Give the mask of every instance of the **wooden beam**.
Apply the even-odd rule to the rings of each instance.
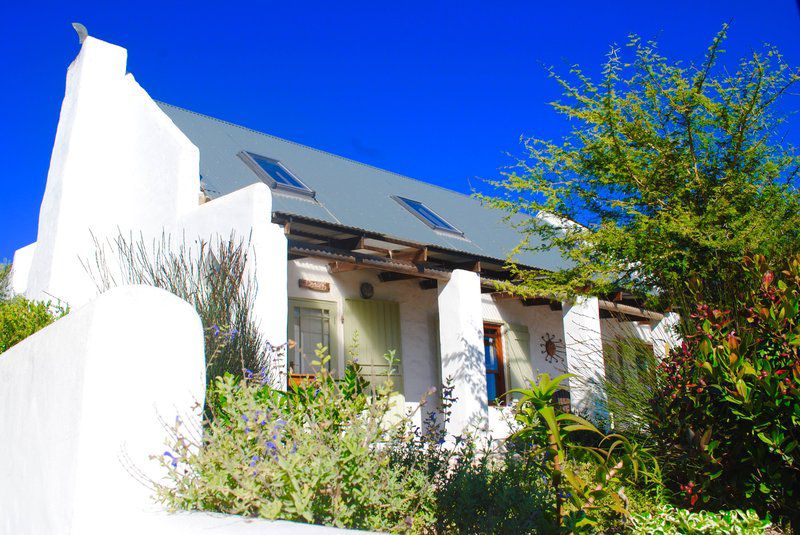
[[[398,260],[406,260],[417,263],[418,262],[426,262],[428,258],[428,250],[426,246],[421,248],[409,248],[393,250],[390,251],[390,258]]]
[[[374,269],[383,272],[391,272],[407,274],[424,279],[447,280],[451,279],[451,272],[443,268],[412,263],[408,261],[394,260],[358,253],[336,250],[325,246],[293,241],[289,240],[288,253],[290,257],[312,257],[332,261],[329,269],[331,273],[350,271],[357,269]],[[491,286],[499,282],[497,280],[481,277],[479,282],[483,286]]]
[[[376,247],[369,245],[362,245],[361,249],[379,253],[389,258],[391,257],[391,250],[387,248]]]
[[[621,304],[606,300],[599,300],[598,303],[599,308],[622,316],[630,316],[635,319],[644,319],[656,322],[661,321],[664,317],[664,315],[660,313],[633,306]]]
[[[354,263],[350,263],[337,261],[329,263],[328,271],[331,273],[339,273],[353,271],[357,270],[364,269],[364,267]]]

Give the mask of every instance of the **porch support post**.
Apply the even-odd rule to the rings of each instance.
[[[673,312],[665,314],[664,318],[652,326],[652,338],[654,354],[659,361],[665,358],[671,349],[681,344],[682,340],[677,330],[680,316]]]
[[[488,432],[488,400],[483,342],[483,326],[480,279],[477,273],[457,269],[453,271],[450,280],[444,284],[440,283],[438,299],[442,380],[453,387],[452,396],[456,399],[451,407],[451,416],[447,426],[448,436],[458,436],[470,431],[482,439]]]
[[[564,302],[562,311],[566,356],[567,372],[578,376],[569,379],[571,406],[573,411],[596,418],[604,418],[606,414],[605,401],[605,394],[602,388],[602,380],[605,376],[605,371],[600,316],[597,298],[581,296],[570,302]]]

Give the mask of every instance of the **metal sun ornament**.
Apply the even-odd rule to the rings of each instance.
[[[563,363],[565,355],[564,350],[565,350],[563,340],[560,339],[549,333],[547,333],[541,337],[542,341],[540,345],[542,353],[546,361],[552,363],[559,362]]]

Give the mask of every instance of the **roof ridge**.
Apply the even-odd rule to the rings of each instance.
[[[228,121],[202,113],[161,101],[155,100],[156,103],[183,111],[257,134],[284,142],[340,159],[365,167],[373,169],[405,179],[443,190],[449,193],[453,193],[472,200],[476,200],[473,196],[436,184],[388,170],[347,157],[310,146],[295,141],[289,140]]]

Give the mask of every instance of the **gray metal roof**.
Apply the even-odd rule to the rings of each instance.
[[[316,199],[302,198],[273,190],[273,211],[384,234],[388,236],[421,244],[502,260],[519,242],[519,235],[503,221],[503,213],[481,205],[479,201],[469,196],[293,142],[282,139],[164,103],[159,103],[160,107],[199,149],[202,180],[213,196],[223,195],[258,182],[259,178],[237,155],[243,150],[279,161],[316,193]],[[420,201],[464,233],[463,238],[433,230],[394,200],[393,195]],[[523,253],[517,260],[525,265],[546,269],[557,269],[566,265],[556,250],[543,252]]]

